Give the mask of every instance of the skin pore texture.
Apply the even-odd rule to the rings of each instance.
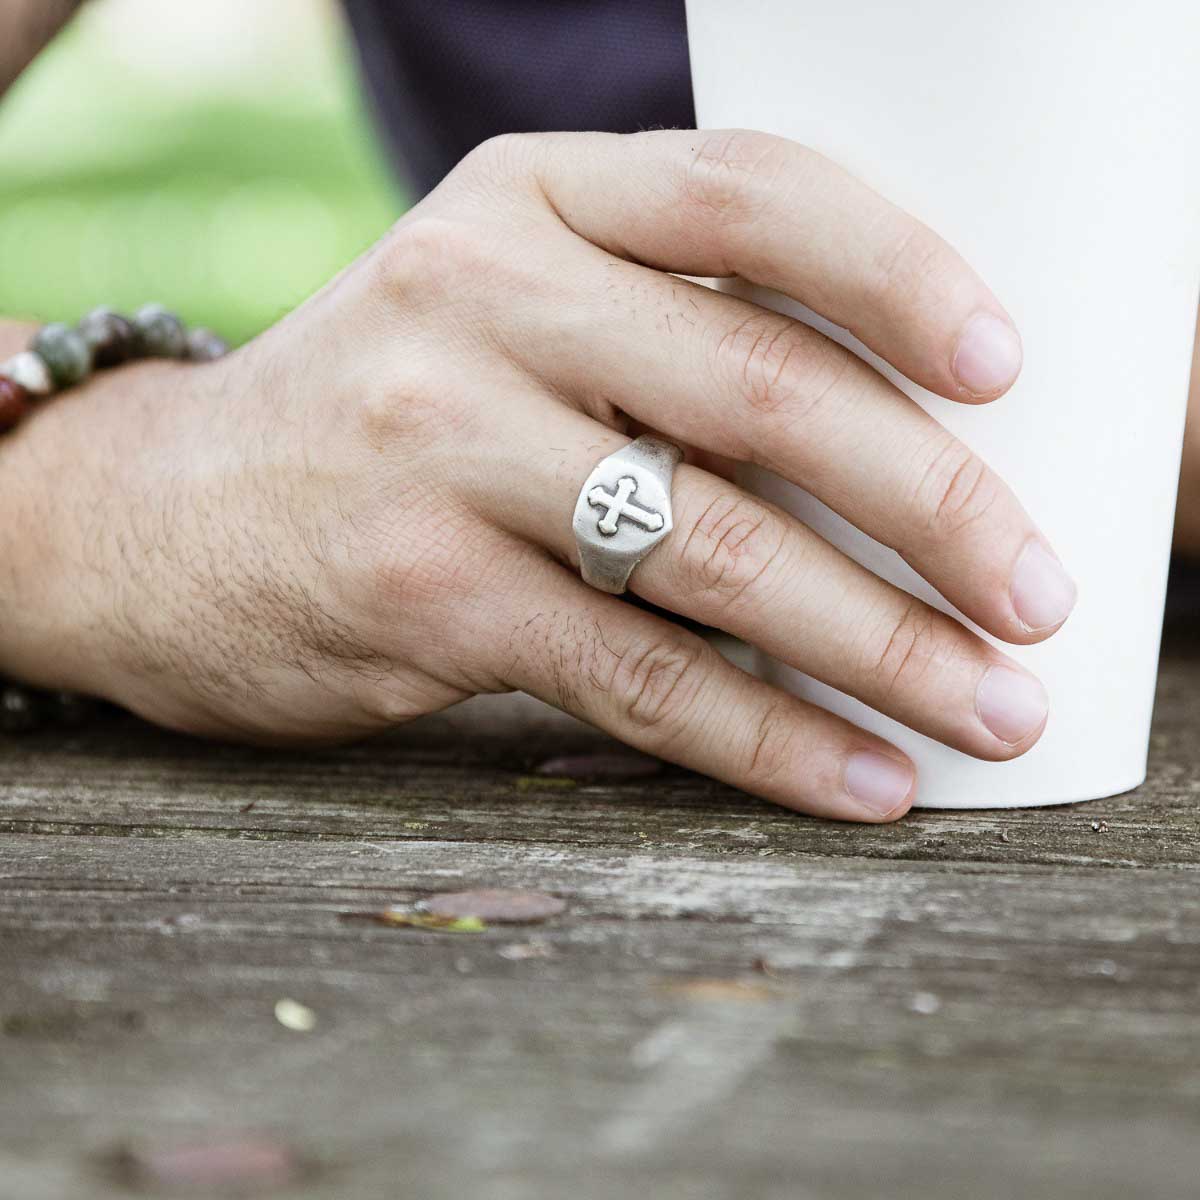
[[[982,759],[1011,759],[1035,744],[1047,719],[1047,695],[1029,672],[956,621],[873,576],[789,516],[710,469],[716,455],[757,463],[798,482],[901,556],[999,641],[1027,645],[1054,635],[1075,602],[1069,575],[1003,480],[881,376],[814,330],[679,277],[739,275],[790,294],[848,328],[909,378],[962,404],[997,401],[1020,372],[1021,340],[996,296],[939,236],[807,148],[750,131],[662,130],[639,134],[513,134],[484,143],[354,265],[259,338],[215,364],[146,362],[101,374],[43,406],[0,446],[0,671],[35,684],[101,694],[173,729],[261,742],[337,741],[366,735],[483,692],[526,690],[647,750],[798,810],[849,820],[890,821],[908,809],[919,785],[904,753],[880,739],[733,668],[704,639],[656,614],[580,582],[570,520],[579,486],[595,462],[649,428],[687,448],[674,484],[675,530],[632,574],[631,591],[661,608],[728,631],[943,742]],[[24,346],[31,327],[0,324],[0,356]],[[1181,517],[1180,539],[1200,538]]]

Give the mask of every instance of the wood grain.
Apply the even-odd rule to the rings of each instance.
[[[0,1194],[32,1200],[176,1193],[131,1177],[116,1153],[256,1136],[291,1147],[304,1169],[286,1196],[360,1198],[836,1197],[1190,1197],[1200,1170],[1200,835],[1195,814],[1200,787],[1200,647],[1177,632],[1163,661],[1150,779],[1133,794],[1091,805],[995,813],[919,813],[892,827],[842,826],[801,818],[684,772],[564,789],[535,782],[530,771],[551,755],[613,751],[606,738],[529,703],[476,702],[371,744],[333,753],[275,754],[187,741],[118,717],[94,729],[0,745]],[[567,913],[536,926],[451,934],[349,921],[340,914],[480,887],[530,888],[564,897]],[[318,1015],[309,1034],[280,1026],[273,1005],[286,996]]]

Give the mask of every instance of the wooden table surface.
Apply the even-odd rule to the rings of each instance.
[[[1090,805],[1008,812],[918,813],[891,827],[858,827],[807,820],[673,768],[646,778],[555,784],[530,773],[551,755],[612,750],[605,738],[531,704],[475,702],[366,746],[314,753],[271,753],[191,742],[117,716],[92,729],[0,743],[0,1198],[30,1200],[154,1195],[454,1198],[791,1198],[1190,1197],[1200,1192],[1200,720],[1200,643],[1174,632],[1164,655],[1149,782],[1132,794]],[[456,932],[392,927],[342,916],[473,887],[530,888],[564,897],[568,911],[541,924]],[[276,1019],[283,998],[316,1017],[307,1032]]]

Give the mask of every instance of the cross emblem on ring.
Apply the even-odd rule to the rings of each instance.
[[[610,494],[600,486],[593,487],[588,493],[588,503],[594,507],[607,509],[605,513],[598,521],[597,528],[602,535],[611,536],[617,533],[620,519],[626,517],[651,532],[661,530],[665,521],[661,514],[629,502],[637,487],[637,480],[627,476],[618,480],[615,493]]]

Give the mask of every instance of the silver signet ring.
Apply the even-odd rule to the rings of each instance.
[[[674,469],[684,456],[680,447],[654,436],[643,435],[599,462],[584,481],[575,506],[573,527],[579,551],[582,579],[592,586],[615,595],[624,592],[633,569],[673,528],[671,494]]]

